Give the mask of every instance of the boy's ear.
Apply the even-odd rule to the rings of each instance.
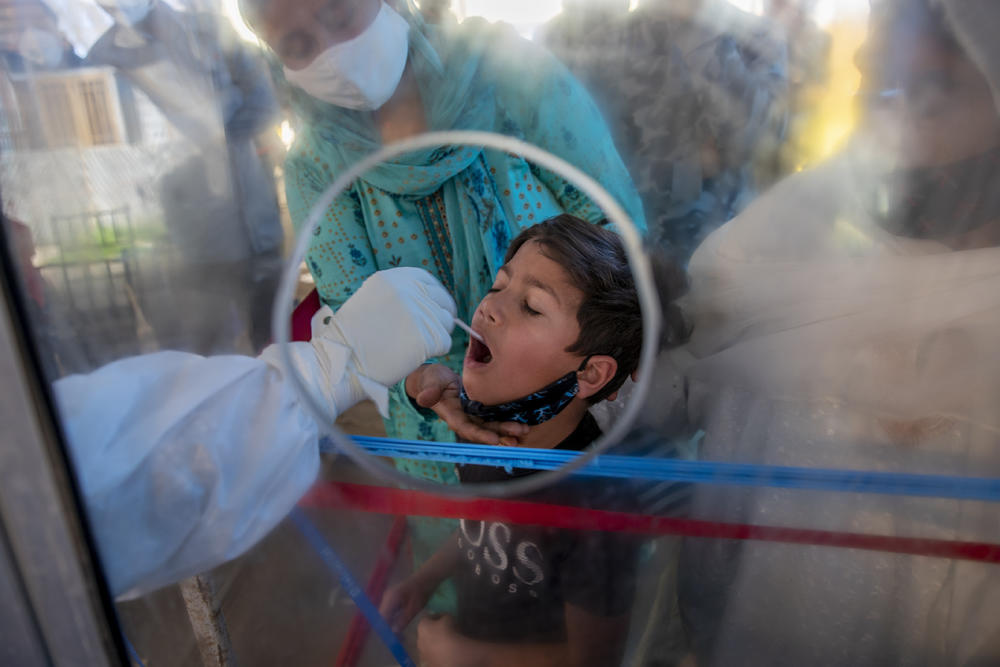
[[[606,355],[592,355],[588,361],[584,369],[577,374],[579,389],[577,396],[584,399],[588,398],[596,394],[609,382],[614,378],[618,369],[618,363],[613,357]]]

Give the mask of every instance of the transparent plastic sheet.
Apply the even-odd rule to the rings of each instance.
[[[55,375],[90,370],[119,357],[166,348],[202,353],[251,352],[267,341],[267,325],[251,300],[260,298],[252,287],[266,282],[263,292],[273,292],[280,266],[281,228],[270,165],[257,154],[258,136],[276,120],[277,103],[262,62],[213,18],[160,6],[148,16],[154,36],[141,34],[113,22],[82,43],[46,24],[62,55],[56,62],[40,61],[28,44],[7,53],[4,102],[6,126],[3,177],[7,216],[23,221],[31,230],[36,264],[47,287],[43,298]],[[38,12],[60,26],[72,27],[86,10],[72,4],[49,11],[40,2]],[[30,30],[34,14],[25,10],[23,30]],[[193,313],[191,318],[178,319],[177,312]]]
[[[250,551],[194,580],[119,603],[119,623],[138,664],[199,664],[218,655],[241,664],[389,664],[424,660],[416,627],[468,604],[468,596],[438,595],[403,633],[363,632],[357,611],[405,580],[457,531],[471,566],[464,585],[498,606],[454,621],[464,635],[520,646],[526,663],[530,631],[512,624],[500,587],[512,597],[531,589],[540,562],[555,585],[544,592],[601,618],[632,610],[620,640],[622,664],[981,665],[1000,661],[996,627],[998,570],[996,369],[994,170],[993,44],[979,34],[996,23],[995,9],[969,0],[935,3],[942,15],[891,11],[899,2],[879,5],[866,49],[855,55],[868,14],[844,3],[635,3],[572,3],[550,21],[510,5],[502,18],[558,56],[592,96],[642,200],[650,242],[688,264],[692,287],[680,306],[693,331],[689,343],[651,359],[639,379],[649,386],[595,411],[606,433],[636,413],[638,428],[591,462],[567,452],[532,453],[428,443],[360,438],[355,445],[417,473],[474,463],[553,470],[571,459],[585,468],[557,485],[531,474],[533,491],[462,503],[467,489],[398,488],[323,446],[321,479],[290,517]],[[176,43],[135,67],[111,60],[83,62],[70,30],[58,61],[39,35],[9,43],[4,60],[2,177],[6,238],[14,240],[35,341],[52,379],[157,349],[250,353],[260,348],[281,261],[253,231],[277,229],[276,202],[244,195],[275,193],[271,166],[236,137],[240,112],[255,106],[223,39],[220,53],[205,23],[182,20]],[[344,276],[310,265],[310,279],[284,285],[298,299],[314,285],[333,303],[348,295],[361,259],[385,269],[397,250],[374,253],[352,236],[358,254],[343,250]],[[327,165],[328,155],[301,151],[276,173],[317,197],[359,160]],[[490,37],[470,3],[420,3],[425,19],[449,34]],[[542,146],[596,179],[634,217],[608,176],[511,126],[464,119],[434,130],[491,131]],[[572,109],[559,109],[564,91],[525,74],[519,82],[551,128],[573,128]],[[385,436],[382,419],[367,405],[337,422],[346,433]],[[520,65],[542,56],[507,33],[490,46]],[[287,109],[265,129],[272,143],[278,122],[308,138],[309,123]],[[413,525],[433,519],[440,530],[418,550]],[[306,198],[292,196],[290,218],[308,231]],[[925,201],[913,201],[913,190],[934,193],[942,181],[960,186]],[[360,210],[393,228],[356,187]],[[909,167],[944,167],[979,156],[959,170],[914,171]],[[273,73],[282,105],[296,96]],[[444,58],[444,80],[463,74]],[[277,324],[287,325],[288,309],[279,304]],[[370,246],[382,251],[381,226]],[[608,143],[584,138],[587,150]]]

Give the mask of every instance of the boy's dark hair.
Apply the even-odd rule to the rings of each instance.
[[[617,233],[598,224],[589,223],[569,214],[561,214],[524,230],[511,243],[505,256],[506,264],[526,242],[537,242],[543,254],[559,264],[567,273],[572,284],[584,293],[577,315],[581,335],[566,351],[584,356],[605,355],[613,357],[618,363],[617,373],[602,389],[588,399],[589,404],[595,404],[617,391],[638,366],[642,342],[642,317],[637,293],[623,243]],[[684,271],[668,260],[654,259],[653,273],[664,309],[664,333],[660,342],[673,346],[682,341],[687,332],[679,310],[672,302],[686,290],[687,283]]]

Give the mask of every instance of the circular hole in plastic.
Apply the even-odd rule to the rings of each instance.
[[[529,493],[556,483],[587,464],[627,434],[646,398],[658,347],[660,320],[659,302],[639,232],[630,218],[609,193],[595,180],[564,160],[530,143],[492,132],[466,131],[431,132],[385,146],[338,176],[315,204],[298,234],[294,251],[283,274],[273,312],[273,331],[292,384],[304,404],[338,450],[376,478],[394,485],[458,497],[504,497]],[[439,484],[417,478],[397,470],[366,451],[333,424],[336,418],[307,388],[291,361],[289,346],[291,324],[289,315],[300,266],[308,250],[313,231],[335,198],[371,168],[405,153],[444,145],[475,146],[500,150],[519,155],[563,177],[588,196],[603,212],[621,235],[636,285],[643,321],[643,340],[635,387],[624,410],[609,430],[579,456],[555,470],[537,473],[510,481],[487,483]]]

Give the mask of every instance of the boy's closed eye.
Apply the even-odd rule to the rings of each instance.
[[[526,298],[521,301],[520,306],[523,312],[530,316],[535,317],[540,316],[544,314],[541,310],[537,309],[530,304],[527,298]],[[489,289],[487,293],[492,294],[500,292],[500,288],[492,287],[494,288]]]

